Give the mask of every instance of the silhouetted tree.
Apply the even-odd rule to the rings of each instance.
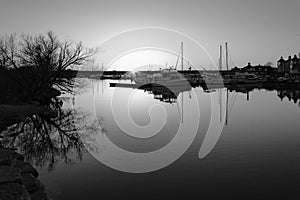
[[[53,89],[65,90],[70,92],[74,82],[63,75],[63,72],[69,68],[83,64],[97,52],[97,49],[93,48],[85,48],[82,42],[74,43],[68,40],[60,41],[53,32],[49,32],[45,35],[39,35],[33,36],[24,34],[19,37],[17,37],[15,33],[0,39],[0,62],[1,68],[12,68],[19,72],[19,76],[15,77],[14,83],[19,85],[21,89],[15,93],[23,93],[24,99],[43,101],[45,94],[57,95],[58,93]]]
[[[15,62],[16,58],[16,44],[15,40],[16,36],[15,34],[11,34],[10,36],[7,36],[0,39],[0,67],[3,68],[8,68],[12,66],[16,68],[17,66]]]
[[[54,33],[50,31],[45,35],[39,35],[35,36],[27,35],[22,34],[18,40],[15,33],[8,36],[4,37],[0,39],[0,58],[1,64],[7,67],[19,68],[23,66],[30,66],[34,68],[59,72],[66,69],[71,66],[76,65],[81,65],[89,58],[96,53],[97,50],[93,48],[87,48],[83,46],[82,42],[74,43],[68,40],[60,41]]]
[[[274,63],[270,61],[266,63],[265,66],[268,66],[273,67],[274,65]]]

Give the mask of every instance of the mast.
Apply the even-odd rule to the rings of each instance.
[[[182,103],[181,107],[182,105],[181,111],[182,109],[181,115],[182,113],[181,119],[182,124],[183,122],[183,115],[184,117],[183,112],[183,108],[184,110],[183,106],[184,96],[183,98],[184,92],[182,92],[182,100],[181,105]]]
[[[181,62],[182,74],[183,72],[183,42],[181,42]],[[184,97],[183,99],[184,92],[182,92],[182,116],[181,120],[182,118],[182,124],[183,122],[183,103]]]
[[[226,88],[227,95],[226,96],[226,114],[225,121],[225,125],[228,125],[228,105],[229,95],[228,88]]]
[[[226,88],[226,94],[227,92],[226,97],[226,114],[225,121],[225,125],[228,125],[228,107],[229,95],[228,88]],[[227,71],[229,70],[228,59],[228,44],[226,41],[225,45],[226,53],[226,67]]]
[[[219,69],[221,72],[222,68],[222,45],[220,45],[220,51],[219,64]]]
[[[182,41],[181,44],[181,67],[182,69],[181,69],[183,73],[183,43]]]
[[[220,122],[222,122],[222,114],[223,116],[222,111],[223,108],[222,103],[223,103],[222,100],[223,100],[222,95],[222,90],[220,87],[219,92],[219,97],[220,111]]]
[[[229,70],[228,63],[228,45],[226,41],[225,45],[226,53],[226,66],[227,72]]]

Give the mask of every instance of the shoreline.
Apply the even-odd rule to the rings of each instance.
[[[43,185],[38,179],[39,174],[35,168],[29,163],[24,161],[24,156],[16,152],[12,149],[4,148],[0,146],[0,200],[47,200],[49,199],[46,193]],[[4,130],[9,126],[19,122],[23,120],[27,117],[31,115],[38,114],[48,114],[49,110],[43,106],[31,104],[0,104],[0,133]]]
[[[37,179],[39,175],[36,169],[29,163],[24,161],[24,157],[13,150],[9,149],[1,148],[0,151],[0,199],[3,200],[50,200],[45,192],[45,188],[43,184]]]

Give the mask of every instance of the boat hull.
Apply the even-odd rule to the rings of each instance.
[[[188,81],[185,79],[176,79],[178,80],[174,80],[160,81],[147,81],[135,80],[135,83],[139,85],[153,85],[170,86],[183,86],[190,85]]]

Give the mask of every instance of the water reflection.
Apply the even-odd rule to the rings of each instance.
[[[85,151],[102,152],[96,144],[95,135],[105,133],[109,133],[98,124],[103,119],[92,120],[90,112],[76,108],[66,108],[63,102],[67,103],[69,100],[75,107],[75,95],[69,98],[63,97],[54,99],[49,106],[51,109],[51,113],[41,114],[37,114],[26,117],[23,121],[17,123],[9,127],[0,134],[4,137],[1,140],[2,145],[11,148],[17,149],[30,161],[39,166],[47,166],[50,170],[54,168],[56,163],[62,160],[66,163],[71,163],[74,156],[81,159]],[[112,87],[121,87],[141,90],[147,95],[162,103],[172,104],[177,102],[180,95],[183,98],[192,98],[190,94],[184,95],[181,94],[192,91],[195,88],[201,88],[204,93],[215,94],[219,96],[219,106],[220,123],[224,117],[226,126],[229,122],[230,115],[237,94],[240,93],[246,94],[246,99],[250,101],[251,91],[260,90],[277,91],[277,95],[282,101],[286,98],[289,102],[297,104],[300,108],[300,90],[296,88],[292,89],[287,85],[250,84],[218,86],[217,84],[209,89],[204,85],[197,85],[177,87],[167,87],[156,85],[147,85],[140,87],[131,83],[127,84],[116,83],[109,86]],[[175,136],[169,132],[175,133],[178,128],[178,123],[167,122],[171,124],[165,127],[166,139],[161,139],[162,134],[152,138],[153,142],[148,146],[140,140],[136,141],[123,135],[118,133],[117,129],[112,127],[107,127],[110,131],[116,134],[105,135],[120,146],[129,151],[138,152],[144,152],[153,151],[160,148],[164,143],[168,143]],[[81,84],[85,85],[85,89],[81,88],[79,89],[86,93],[90,83],[88,80],[82,81],[81,79]],[[104,88],[105,83],[101,81],[102,93],[110,88]],[[182,117],[173,113],[177,121]],[[99,82],[97,82],[96,90],[99,92]],[[105,125],[112,125],[110,122]],[[93,94],[95,89],[93,86]]]
[[[40,167],[47,166],[49,170],[53,170],[56,164],[63,160],[67,164],[71,164],[74,158],[81,159],[83,154],[86,150],[97,151],[96,147],[93,143],[93,137],[99,131],[97,121],[92,121],[88,120],[89,113],[82,111],[79,109],[62,109],[63,101],[56,98],[49,106],[51,110],[47,113],[28,116],[22,121],[15,124],[9,127],[1,133],[2,137],[1,144],[6,147],[16,149],[24,155],[26,160],[31,162],[35,165]],[[90,141],[87,143],[83,143],[83,141]]]
[[[298,103],[299,98],[300,100],[300,90],[291,90],[287,89],[285,90],[279,90],[277,93],[278,97],[282,100],[286,98],[290,101],[293,101],[296,105],[297,103],[297,101],[300,108],[300,101]]]
[[[248,101],[250,100],[250,92],[257,90],[277,91],[278,97],[282,100],[286,97],[289,101],[293,101],[296,105],[300,97],[300,88],[296,87],[297,88],[292,88],[287,84],[251,84],[219,85],[212,85],[208,88],[206,84],[196,84],[177,86],[172,86],[166,87],[162,85],[153,85],[149,84],[145,85],[140,85],[132,83],[128,84],[129,83],[110,83],[110,87],[128,88],[144,90],[143,91],[148,94],[153,95],[153,98],[165,103],[176,103],[179,95],[184,92],[190,91],[194,88],[202,88],[204,92],[208,93],[215,92],[219,91],[219,96],[223,96],[222,95],[221,89],[226,89],[227,93],[227,99],[228,97],[228,92],[233,93],[245,93]],[[300,100],[298,104],[300,108]]]
[[[298,108],[300,90],[283,85],[252,84],[228,85],[221,87],[216,85],[209,89],[202,85],[194,86],[187,88],[178,88],[177,93],[162,87],[130,88],[122,88],[116,91],[117,88],[109,87],[109,81],[91,80],[85,80],[86,89],[80,94],[64,98],[60,97],[58,101],[51,104],[53,115],[33,115],[9,128],[5,133],[2,142],[7,146],[18,149],[25,155],[27,159],[42,167],[42,181],[55,191],[59,188],[66,188],[58,199],[81,199],[91,194],[111,197],[110,189],[119,190],[127,190],[132,182],[137,182],[135,189],[141,193],[147,193],[146,188],[154,188],[172,193],[177,186],[187,193],[188,189],[182,188],[182,184],[189,185],[193,188],[203,186],[205,195],[209,196],[215,186],[224,193],[229,191],[235,192],[237,187],[244,189],[258,186],[262,188],[275,187],[277,192],[285,183],[290,183],[290,188],[295,187],[289,180],[298,179],[299,151],[299,135],[297,131],[299,127],[299,109],[294,109],[294,102]],[[190,148],[173,164],[163,170],[138,176],[119,173],[101,164],[85,151],[95,152],[104,158],[110,159],[111,154],[107,153],[96,144],[95,137],[101,135],[124,150],[138,154],[154,152],[173,141],[176,131],[180,125],[180,118],[175,104],[154,97],[159,94],[165,99],[173,98],[175,102],[181,104],[181,98],[184,98],[185,117],[184,123],[196,119],[189,116],[188,108],[195,97],[188,94],[192,91],[198,95],[202,103],[200,128]],[[132,114],[137,123],[142,125],[147,124],[148,116],[145,107],[150,107],[153,103],[160,104],[167,109],[169,118],[166,125],[156,137],[152,137],[147,140],[142,140],[124,135],[116,125],[111,117],[107,115],[113,92],[121,91],[127,93],[134,89],[138,90],[137,95],[144,98],[136,98],[134,103],[140,102],[138,107],[132,107]],[[197,154],[205,136],[210,116],[205,114],[210,113],[207,98],[213,94],[219,103],[217,115],[224,116],[228,115],[228,126],[225,126],[220,139],[209,155],[199,161]],[[104,130],[99,129],[98,122],[93,121],[90,113],[94,108],[92,102],[94,95],[101,109],[97,113],[103,117],[102,121]],[[64,168],[64,163],[72,164],[76,157],[85,161],[76,165],[81,167]],[[171,157],[177,146],[167,155],[161,155],[161,161]],[[46,168],[53,169],[58,173],[47,174]],[[116,162],[125,159],[126,154],[121,154]],[[190,133],[185,131],[181,138],[186,139]],[[216,121],[224,123],[224,118],[218,116]],[[158,163],[148,159],[141,163],[151,162],[149,165]],[[117,83],[133,84],[123,80]],[[89,105],[90,109],[81,108],[85,105]],[[83,184],[87,190],[80,191]],[[120,197],[118,193],[113,193],[115,197]],[[139,166],[141,162],[131,163]],[[146,114],[145,121],[141,113]],[[99,190],[97,186],[101,186],[104,190]],[[60,161],[65,162],[61,165],[57,165]],[[178,146],[182,146],[182,142],[178,142]]]

